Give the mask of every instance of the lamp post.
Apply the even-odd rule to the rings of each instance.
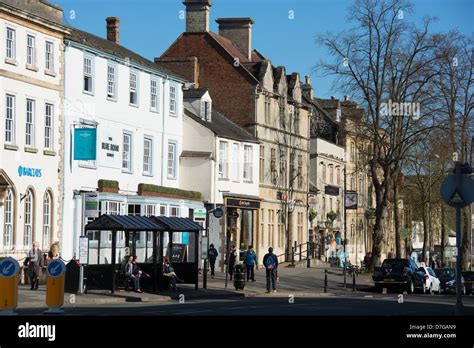
[[[439,159],[439,155],[435,154],[433,156],[429,156],[429,190],[428,195],[429,193],[428,212],[428,217],[429,249],[430,258],[434,249],[434,242],[433,233],[431,227],[431,201],[432,181],[431,165],[432,159],[433,157]],[[429,258],[427,258],[428,263],[429,262]]]
[[[354,219],[352,219],[351,228],[351,235],[354,241],[354,244],[357,252],[357,242],[356,238],[354,234],[354,228],[355,224],[354,223]],[[356,254],[355,259],[356,261],[357,256]]]

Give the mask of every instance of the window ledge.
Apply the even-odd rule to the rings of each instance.
[[[107,96],[106,99],[113,102],[117,102],[117,98],[115,97],[113,97]]]
[[[160,113],[158,109],[151,109],[150,107],[150,112],[158,114]]]
[[[44,155],[51,156],[56,156],[56,152],[51,150],[46,150],[46,148],[43,152]]]
[[[16,66],[18,65],[18,61],[16,59],[6,58],[5,59],[5,63]]]
[[[78,167],[88,169],[97,169],[97,167],[92,165],[78,164]]]
[[[44,70],[44,74],[49,76],[56,77],[57,75],[54,71],[46,70]]]
[[[167,179],[170,180],[176,180],[176,177],[172,177],[168,176]]]
[[[218,178],[219,181],[229,181],[229,179],[227,178]]]
[[[4,144],[4,149],[15,151],[18,151],[19,147],[15,145],[9,144]]]
[[[129,106],[137,108],[139,108],[139,106],[140,105],[136,104],[129,103]]]
[[[37,72],[40,70],[35,66],[27,64],[25,67],[27,70],[35,71],[33,72]]]
[[[129,170],[126,170],[122,169],[122,173],[129,174],[133,174],[133,172]]]
[[[151,173],[143,173],[143,176],[149,177],[153,177],[153,174]]]
[[[243,182],[247,184],[253,184],[254,182],[250,180],[244,180]]]
[[[32,153],[36,153],[39,151],[35,148],[31,147],[25,147],[24,150],[26,152]]]

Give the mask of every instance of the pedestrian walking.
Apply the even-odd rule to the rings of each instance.
[[[43,255],[41,250],[39,249],[37,240],[32,245],[32,249],[28,252],[27,257],[25,260],[25,266],[28,265],[28,272],[31,286],[30,290],[37,290],[39,285],[39,279],[41,268],[43,265]]]
[[[277,256],[273,253],[273,249],[271,246],[268,250],[268,253],[264,256],[263,260],[263,264],[265,268],[266,272],[267,293],[270,293],[270,285],[272,286],[273,292],[276,292],[276,281],[278,264],[278,260]]]
[[[247,278],[247,283],[251,278],[252,282],[255,282],[255,277],[254,270],[256,263],[257,256],[253,248],[253,246],[249,246],[248,249],[245,254],[244,258],[244,262],[246,266]]]
[[[213,244],[210,244],[210,247],[208,253],[209,260],[210,264],[211,272],[211,278],[214,278],[215,274],[215,266],[216,260],[218,256],[218,253]]]
[[[237,251],[234,245],[231,245],[231,249],[228,256],[228,265],[228,272],[230,276],[230,280],[232,280],[234,271],[234,267],[236,262],[237,256]]]

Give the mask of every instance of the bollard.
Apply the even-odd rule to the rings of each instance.
[[[302,244],[300,244],[299,247],[299,261],[303,260],[302,259]]]
[[[346,278],[346,264],[344,261],[343,266],[345,268],[343,268],[344,288],[348,287],[347,286],[346,283],[347,285]]]
[[[7,257],[0,262],[0,315],[17,315],[13,310],[17,307],[18,299],[18,279],[20,267],[18,261],[10,257]]]
[[[307,268],[310,268],[311,267],[310,263],[310,259],[308,256],[307,261]]]
[[[356,278],[355,271],[353,271],[352,276],[353,285],[352,290],[354,293],[356,290]]]
[[[46,302],[48,309],[43,313],[48,314],[59,314],[64,312],[61,308],[64,303],[65,272],[66,268],[64,262],[58,259],[56,259],[49,264],[47,268],[47,279]]]
[[[325,269],[325,273],[324,284],[324,293],[327,293],[327,285],[328,281],[327,274],[327,269]]]

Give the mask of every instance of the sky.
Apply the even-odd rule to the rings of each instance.
[[[285,65],[288,74],[298,71],[303,81],[305,75],[310,75],[316,96],[326,98],[332,95],[341,97],[332,87],[332,79],[316,75],[314,68],[319,61],[326,58],[327,51],[315,42],[315,36],[328,32],[338,33],[353,26],[348,9],[354,2],[349,0],[212,0],[210,27],[211,31],[218,33],[217,18],[234,17],[250,17],[255,20],[252,46],[265,55],[274,66]],[[181,0],[49,0],[64,8],[64,21],[69,25],[102,37],[106,37],[106,26],[105,17],[116,16],[120,18],[120,44],[151,60],[161,55],[185,29],[185,20],[183,15],[185,8]],[[473,36],[474,29],[474,0],[414,0],[414,13],[404,13],[405,18],[416,23],[427,15],[439,18],[433,27],[436,32],[446,32],[455,28],[465,35]]]

